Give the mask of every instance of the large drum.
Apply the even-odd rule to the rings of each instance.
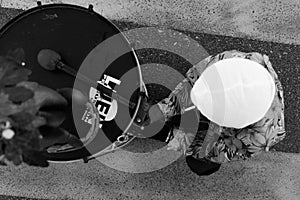
[[[104,108],[100,104],[102,103],[99,96],[99,83],[107,87],[115,93],[119,93],[120,89],[124,91],[124,86],[134,83],[137,91],[141,89],[141,76],[139,65],[135,53],[126,39],[112,23],[100,15],[93,11],[92,6],[85,8],[73,5],[63,4],[53,4],[49,5],[40,5],[35,8],[25,11],[5,25],[0,31],[0,55],[6,55],[8,51],[20,48],[24,49],[25,53],[24,64],[33,72],[29,80],[54,89],[69,87],[74,87],[89,95],[92,101],[99,109],[99,115],[102,119],[95,129],[94,124],[90,121],[87,108],[75,108],[75,112],[70,111],[62,127],[81,138],[86,138],[92,127],[94,132],[89,135],[85,147],[77,149],[71,148],[65,148],[60,151],[49,151],[44,154],[49,160],[56,161],[69,161],[87,158],[102,151],[118,139],[129,127],[132,123],[132,117],[118,117],[118,113],[126,111],[132,116],[138,108],[139,96],[132,96],[129,92],[125,98],[129,99],[137,106],[132,106],[111,101],[112,116],[105,116],[105,112],[101,113]],[[47,71],[40,66],[37,60],[37,55],[43,49],[52,49],[60,54],[64,63],[83,74],[96,84],[90,85],[76,79],[63,71]],[[125,80],[121,80],[124,74],[131,72],[130,83]],[[113,38],[112,44],[101,43],[109,38]],[[121,125],[115,122],[117,118],[122,118]],[[114,56],[112,62],[107,61]]]
[[[40,5],[24,12],[5,25],[0,31],[0,55],[5,55],[11,50],[22,48],[25,53],[24,62],[26,67],[33,70],[29,80],[54,89],[69,87],[77,89],[89,96],[92,107],[84,106],[80,107],[72,105],[62,126],[66,130],[83,140],[84,147],[76,148],[61,144],[47,149],[44,154],[49,161],[61,162],[83,160],[87,161],[126,144],[136,137],[151,137],[162,141],[166,140],[174,122],[154,124],[142,131],[139,127],[132,125],[141,103],[141,92],[146,90],[142,78],[141,69],[135,52],[124,35],[109,21],[92,10],[92,5],[88,8],[65,4],[52,4],[50,5]],[[44,49],[51,49],[60,54],[64,63],[68,65],[77,77],[72,76],[63,70],[49,71],[42,68],[37,59],[39,52]],[[190,112],[180,122],[181,116],[176,117],[177,125],[190,128],[190,131],[197,131],[197,118],[195,112]],[[88,79],[88,82],[82,80],[82,76]]]

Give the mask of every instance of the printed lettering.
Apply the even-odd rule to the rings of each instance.
[[[89,97],[97,109],[99,113],[100,121],[99,128],[101,128],[103,124],[101,122],[103,121],[110,120],[114,118],[115,114],[108,116],[109,113],[112,113],[110,109],[117,109],[116,105],[112,107],[112,102],[115,101],[109,95],[109,93],[113,92],[117,92],[113,89],[116,85],[120,85],[121,81],[108,75],[104,75],[102,80],[98,81],[97,89],[92,87],[90,88]],[[91,114],[87,109],[82,118],[83,121],[90,124],[92,123],[92,116]],[[116,110],[115,113],[117,112]]]

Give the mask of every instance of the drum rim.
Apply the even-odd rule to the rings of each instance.
[[[6,23],[0,30],[0,36],[6,32],[13,24],[21,20],[25,17],[34,13],[37,12],[48,9],[55,8],[71,8],[83,11],[88,12],[95,14],[98,18],[100,18],[105,21],[109,23],[114,29],[120,33],[122,33],[120,29],[116,26],[111,21],[100,14],[96,12],[92,9],[87,8],[82,6],[72,4],[62,3],[51,3],[53,4],[39,5],[35,7],[31,8],[30,8],[27,10],[23,11],[13,18]],[[126,40],[125,38],[126,42],[128,42],[127,38]]]
[[[108,24],[118,33],[122,34],[122,39],[126,42],[128,46],[131,50],[133,58],[137,64],[138,70],[138,74],[140,82],[140,91],[142,91],[143,86],[146,86],[143,82],[141,70],[139,61],[135,51],[128,39],[117,26],[108,19],[93,10],[82,6],[64,3],[53,3],[51,4],[41,5],[31,8],[20,13],[16,16],[7,22],[0,30],[0,38],[15,24],[19,22],[23,19],[33,14],[38,12],[42,12],[43,10],[47,10],[57,8],[65,8],[72,9],[93,14],[96,17]],[[98,152],[93,154],[89,152],[86,146],[82,147],[74,150],[75,151],[52,153],[44,152],[44,155],[49,162],[54,163],[67,163],[76,162],[81,160],[85,160],[87,158],[92,158],[97,156],[102,150],[98,151]],[[82,152],[86,156],[72,156],[77,158],[67,159],[63,158],[63,154],[71,154],[77,152]],[[131,121],[126,129],[129,129],[130,125],[131,127],[138,110],[141,103],[141,98],[140,95],[137,103],[137,107]],[[62,155],[58,157],[57,155]],[[72,157],[71,155],[67,157]],[[89,53],[93,50],[92,49]],[[85,58],[86,58],[89,54]]]

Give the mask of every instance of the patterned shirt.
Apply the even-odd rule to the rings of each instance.
[[[278,77],[269,60],[268,56],[260,54],[255,52],[245,53],[234,50],[230,51],[226,51],[215,56],[210,56],[200,62],[188,70],[186,74],[186,78],[182,81],[168,97],[160,102],[158,104],[166,119],[179,114],[183,114],[186,108],[193,106],[190,96],[190,92],[192,87],[204,70],[209,66],[221,60],[229,58],[238,57],[252,60],[258,62],[266,68],[272,76],[275,82],[276,88],[276,93],[272,105],[263,118],[257,122],[241,129],[222,127],[214,123],[209,121],[200,113],[198,113],[201,121],[206,120],[208,125],[208,129],[199,131],[192,138],[191,133],[184,133],[180,130],[174,131],[172,139],[169,143],[170,146],[175,145],[172,149],[181,150],[187,155],[191,155],[197,159],[204,159],[218,163],[222,163],[234,160],[246,159],[255,155],[262,151],[268,151],[270,147],[283,140],[286,134],[284,120],[284,106],[283,89]]]

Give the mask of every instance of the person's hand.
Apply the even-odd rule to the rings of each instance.
[[[185,156],[187,152],[189,147],[191,144],[195,136],[195,134],[190,133],[186,133],[183,131],[179,129],[176,129],[172,132],[174,133],[174,137],[168,144],[167,150],[181,151]]]
[[[150,124],[157,121],[161,120],[165,117],[164,116],[162,112],[157,104],[155,104],[151,106],[149,110],[149,114]]]
[[[163,114],[158,105],[159,104],[154,104],[152,100],[148,99],[150,98],[145,95],[142,95],[141,102],[141,103],[138,109],[137,115],[134,121],[136,125],[143,127],[143,126],[147,126],[163,118],[164,118]]]
[[[148,105],[143,104],[144,108],[139,108],[142,109],[143,109],[144,115],[144,120],[140,122],[137,122],[135,119],[135,124],[142,127],[142,126],[144,127],[149,125],[155,122],[162,120],[164,120],[164,116],[162,112],[157,104],[152,105],[150,104],[146,104]]]
[[[137,111],[137,113],[135,117],[134,122],[136,125],[141,127],[148,126],[150,123],[149,112],[150,106],[151,108],[151,103],[149,99],[146,95],[145,93],[141,93],[141,101]]]

